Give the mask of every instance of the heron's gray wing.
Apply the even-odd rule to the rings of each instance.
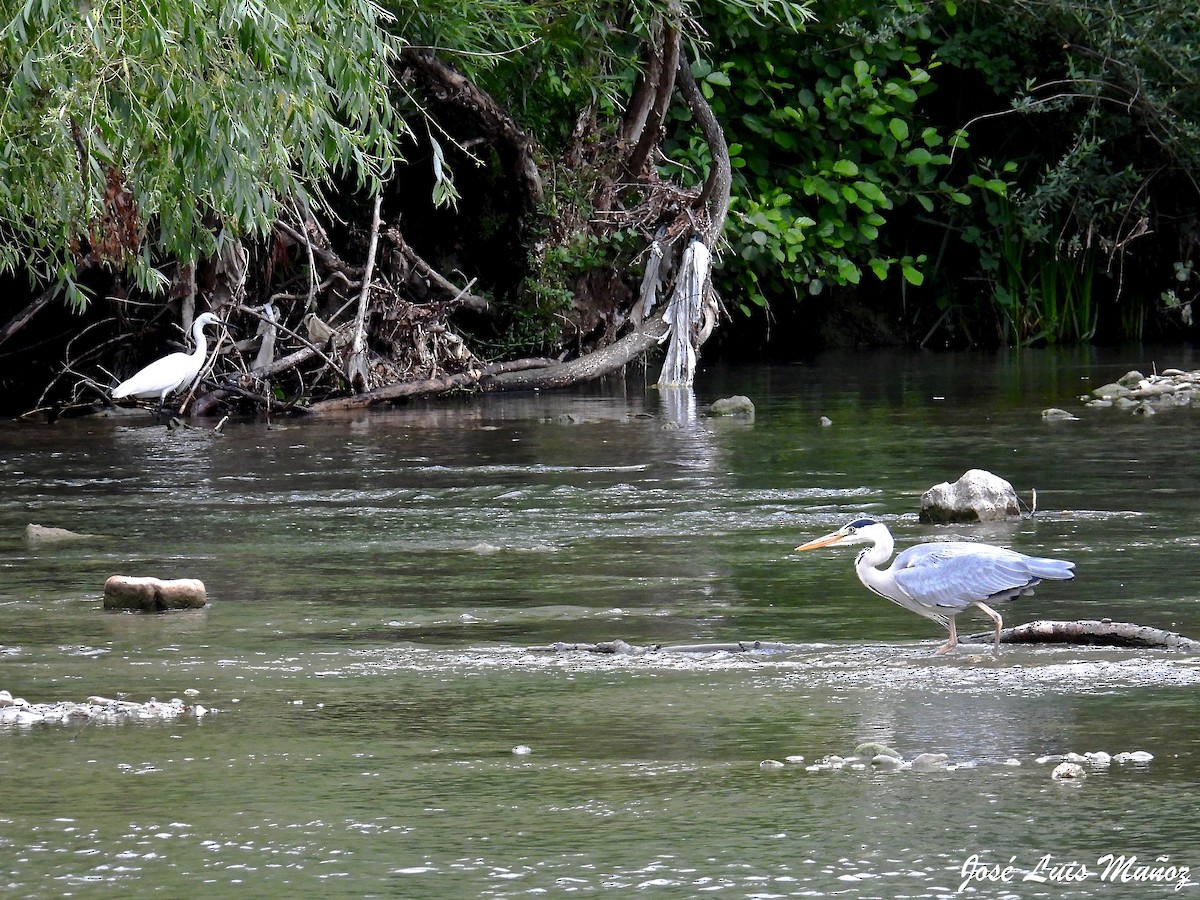
[[[967,542],[943,542],[917,545],[899,554],[891,568],[896,584],[914,600],[951,615],[976,602],[1009,600],[1026,591],[1043,578],[1070,578],[1073,564],[1063,561],[1031,557],[1007,549]]]

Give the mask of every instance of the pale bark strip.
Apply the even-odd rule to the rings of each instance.
[[[354,336],[346,371],[348,380],[353,391],[360,394],[368,391],[369,377],[366,362],[366,347],[365,322],[376,257],[381,220],[380,216],[382,200],[382,194],[377,194],[374,201],[370,241],[355,323]]]

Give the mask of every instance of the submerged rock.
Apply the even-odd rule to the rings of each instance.
[[[105,583],[103,604],[105,609],[123,609],[146,612],[160,612],[169,610],[199,608],[205,606],[207,602],[205,585],[198,579],[183,579],[165,580],[149,577],[117,576],[109,577]]]
[[[879,742],[866,742],[857,746],[854,751],[854,756],[874,762],[874,757],[888,757],[897,760],[903,761],[903,755],[899,752]]]
[[[35,523],[31,523],[26,526],[25,535],[28,542],[32,544],[45,543],[51,543],[95,538],[96,535],[74,532],[64,528],[44,526]]]
[[[1112,760],[1121,763],[1132,762],[1138,764],[1146,764],[1154,759],[1153,754],[1145,751],[1134,751],[1132,752],[1121,752],[1112,757]]]
[[[1016,493],[1009,482],[985,470],[973,469],[967,471],[954,483],[943,482],[926,491],[921,498],[920,521],[927,522],[999,521],[1020,516],[1020,509]]]
[[[1052,772],[1051,777],[1056,780],[1073,779],[1082,778],[1086,776],[1086,771],[1077,763],[1064,761],[1058,764]]]
[[[926,772],[943,771],[948,768],[948,755],[943,753],[921,753],[911,761],[911,770],[918,772]]]
[[[719,399],[711,404],[709,408],[709,413],[714,416],[734,416],[754,419],[755,409],[753,402],[747,397],[743,395],[736,395],[731,397]]]
[[[1047,421],[1077,421],[1078,417],[1067,411],[1060,408],[1053,407],[1042,410],[1042,418]]]

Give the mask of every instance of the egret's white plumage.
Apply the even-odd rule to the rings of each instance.
[[[191,353],[181,352],[172,353],[151,363],[117,386],[111,393],[114,400],[130,397],[145,398],[158,398],[160,412],[167,395],[190,385],[202,368],[207,354],[207,341],[203,329],[209,324],[226,324],[214,314],[205,312],[195,319],[191,331],[195,348]]]
[[[998,656],[1002,617],[987,603],[1001,603],[1032,592],[1032,588],[1042,580],[1068,580],[1074,577],[1074,563],[1063,560],[1028,556],[1012,550],[980,543],[956,541],[920,544],[902,551],[887,570],[876,568],[892,556],[895,541],[886,526],[872,519],[862,517],[829,534],[796,548],[803,551],[841,544],[871,544],[856,557],[855,567],[858,577],[867,588],[913,612],[941,623],[949,632],[949,640],[936,652],[945,653],[957,644],[955,617],[969,607],[976,606],[994,620],[996,628],[995,651]]]

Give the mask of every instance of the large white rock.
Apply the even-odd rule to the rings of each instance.
[[[921,496],[920,521],[931,522],[998,521],[1021,516],[1016,492],[1008,481],[984,470],[972,469],[963,474],[954,484],[944,482],[931,488]]]

